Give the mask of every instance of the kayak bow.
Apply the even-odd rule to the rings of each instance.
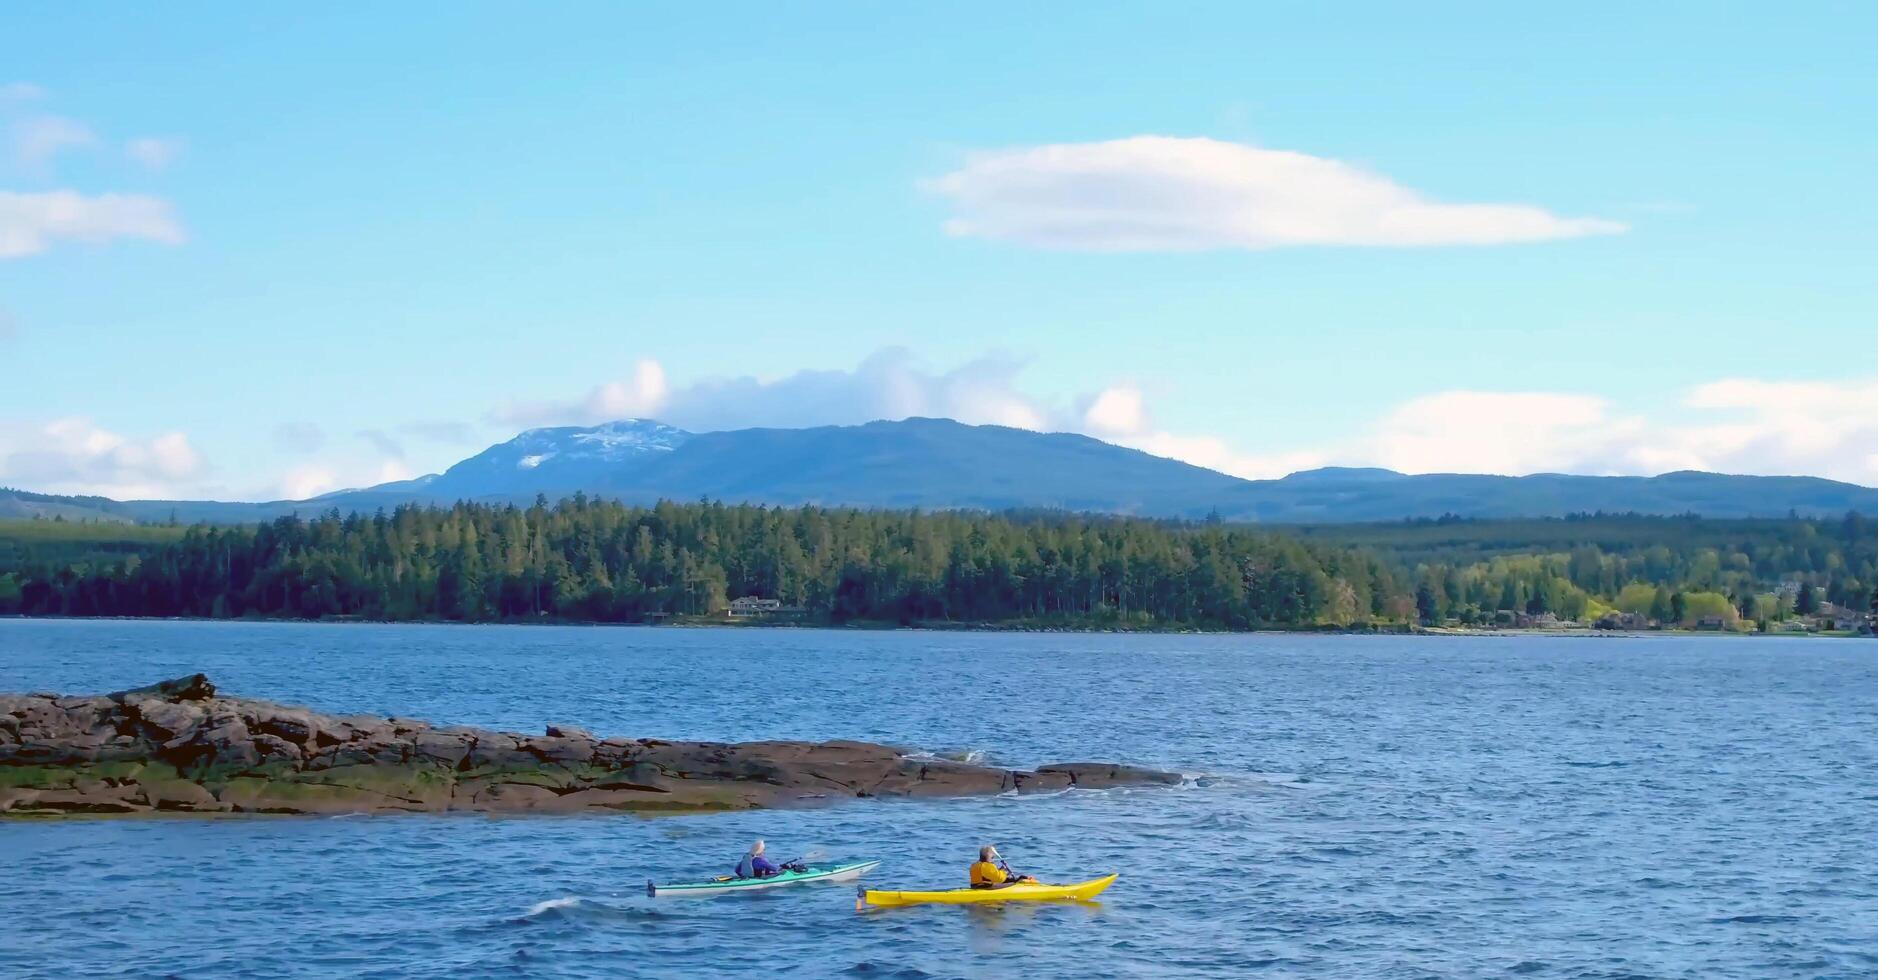
[[[739,878],[732,876],[720,876],[704,881],[667,884],[657,884],[647,881],[647,897],[706,897],[736,892],[753,891],[809,882],[841,882],[852,881],[878,866],[878,860],[845,864],[809,864],[803,872],[786,871],[774,876],[759,878]]]
[[[1038,883],[1015,884],[1000,888],[965,888],[935,891],[884,891],[863,889],[857,900],[857,911],[863,904],[886,907],[920,904],[970,904],[1012,901],[1087,900],[1092,899],[1112,884],[1119,875],[1110,875],[1078,883],[1057,885]]]

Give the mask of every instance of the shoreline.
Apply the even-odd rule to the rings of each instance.
[[[63,622],[145,622],[338,625],[394,625],[460,627],[578,627],[583,628],[817,630],[840,632],[959,632],[1116,635],[1264,635],[1510,637],[1561,637],[1628,638],[1716,636],[1744,638],[1821,639],[1871,639],[1875,637],[1848,631],[1748,631],[1689,629],[1603,630],[1592,627],[1504,628],[1432,627],[1409,624],[1379,624],[1367,626],[1265,627],[1241,629],[1189,625],[1171,626],[1133,626],[948,621],[920,621],[908,625],[885,621],[815,622],[793,621],[740,621],[700,618],[653,623],[543,618],[523,620],[374,619],[342,616],[317,618],[245,616],[239,617],[173,616],[37,616],[0,614],[0,621]]]

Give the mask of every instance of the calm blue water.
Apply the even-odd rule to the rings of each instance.
[[[345,712],[387,713],[532,731],[566,721],[603,733],[709,739],[858,737],[948,751],[981,751],[1012,765],[1095,758],[1158,765],[1202,776],[1192,787],[966,801],[857,803],[829,809],[648,819],[627,816],[306,818],[0,823],[0,974],[12,976],[701,976],[771,970],[794,976],[1164,976],[1168,975],[1853,977],[1878,974],[1878,643],[1714,638],[1618,639],[1031,635],[804,631],[0,621],[0,690],[103,691],[205,669],[224,691]],[[777,851],[886,859],[876,879],[899,887],[956,886],[978,843],[994,841],[1015,864],[1051,879],[1123,872],[1100,905],[852,911],[851,890],[838,885],[688,903],[646,900],[642,883],[718,871],[759,834]]]

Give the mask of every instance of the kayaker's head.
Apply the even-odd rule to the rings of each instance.
[[[765,850],[765,842],[759,838],[752,845],[749,851],[750,855],[754,856],[763,854]]]
[[[993,863],[1000,860],[1000,856],[994,846],[986,845],[980,848],[979,858],[981,862]]]

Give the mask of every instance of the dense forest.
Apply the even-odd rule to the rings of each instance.
[[[1387,556],[1390,565],[1413,576],[1420,615],[1426,620],[1487,621],[1500,612],[1553,613],[1564,619],[1592,621],[1615,610],[1664,623],[1690,624],[1714,616],[1727,628],[1744,628],[1840,610],[1855,616],[1878,611],[1878,531],[1863,514],[1851,513],[1838,520],[1790,519],[1705,519],[1700,517],[1590,514],[1548,519],[1479,520],[1448,517],[1381,524],[1312,526],[1295,529],[1308,541],[1347,547],[1362,547]]]
[[[1709,622],[1746,630],[1804,615],[1873,609],[1878,581],[1878,538],[1863,518],[1724,521],[1603,515],[1535,521],[1434,520],[1386,524],[1277,528],[1040,513],[1003,514],[731,506],[707,502],[636,507],[578,496],[557,504],[410,506],[372,516],[339,514],[237,526],[142,526],[45,520],[0,522],[0,614],[88,615],[640,622],[660,618],[721,616],[731,598],[776,598],[808,622],[1029,623],[1119,627],[1296,628],[1455,623],[1518,623],[1540,616],[1587,622],[1622,612],[1670,626]]]

